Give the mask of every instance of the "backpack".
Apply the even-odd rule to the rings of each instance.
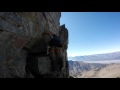
[[[62,39],[58,36],[54,35],[56,36],[53,36],[53,39],[49,42],[49,46],[54,46],[63,47],[63,43]]]

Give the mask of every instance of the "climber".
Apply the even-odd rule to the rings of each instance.
[[[54,72],[58,71],[62,71],[63,67],[63,44],[62,39],[58,36],[54,34],[53,33],[53,37],[49,43],[50,48],[49,49],[49,56],[51,61],[52,71]]]

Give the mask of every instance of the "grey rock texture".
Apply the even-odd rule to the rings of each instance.
[[[60,22],[61,12],[0,12],[0,78],[24,78],[25,73],[26,57],[29,51],[21,49],[24,47],[30,48],[35,42],[38,42],[39,44],[39,50],[42,52],[46,50],[46,46],[44,45],[44,41],[40,38],[42,38],[42,33],[47,30],[49,30],[56,34],[61,36],[64,40],[65,47],[67,47],[68,44],[68,31],[66,27],[60,26]],[[57,76],[51,72],[51,64],[50,60],[48,56],[45,56],[39,57],[38,62],[39,60],[39,69],[42,74],[45,75],[46,79],[47,77],[60,78],[67,78],[69,75],[68,65],[67,52],[67,48],[64,51],[64,64],[65,66],[63,71],[61,72],[57,72],[60,74]],[[63,33],[61,33],[61,30],[63,30]],[[31,74],[31,78],[35,78],[32,76]],[[67,34],[67,38],[66,36]]]

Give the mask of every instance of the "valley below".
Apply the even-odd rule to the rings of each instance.
[[[69,68],[70,70],[69,71],[70,75],[74,77],[75,78],[120,78],[120,63],[108,63],[110,64],[106,63],[108,64],[104,63],[105,64],[101,63],[90,63],[75,61],[69,61]]]
[[[97,55],[85,56],[79,56],[73,57],[72,56],[73,60],[69,60],[69,72],[70,76],[74,77],[75,78],[120,78],[120,57],[119,59],[120,55],[120,52],[113,52],[115,53],[101,54]],[[77,59],[79,60],[76,60]]]

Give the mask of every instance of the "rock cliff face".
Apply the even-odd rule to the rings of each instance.
[[[18,77],[23,78],[25,74],[26,57],[29,51],[21,49],[24,47],[29,47],[36,42],[38,42],[40,47],[39,48],[40,51],[42,52],[46,50],[46,45],[45,47],[44,42],[42,39],[42,33],[47,30],[49,30],[54,33],[61,36],[62,37],[64,41],[64,45],[65,49],[63,53],[64,57],[64,64],[65,66],[63,72],[59,72],[59,75],[57,76],[54,75],[54,78],[66,78],[69,76],[68,63],[67,54],[68,36],[68,31],[65,27],[65,25],[61,26],[59,21],[61,16],[61,13],[59,12],[0,12],[0,78],[16,78]],[[51,72],[51,64],[50,60],[48,56],[42,56],[41,58],[40,56],[38,60],[39,64],[39,68],[40,72],[44,75],[49,73],[49,77],[52,77],[54,73]],[[30,76],[34,78],[32,75]],[[46,77],[47,79],[47,76]]]

